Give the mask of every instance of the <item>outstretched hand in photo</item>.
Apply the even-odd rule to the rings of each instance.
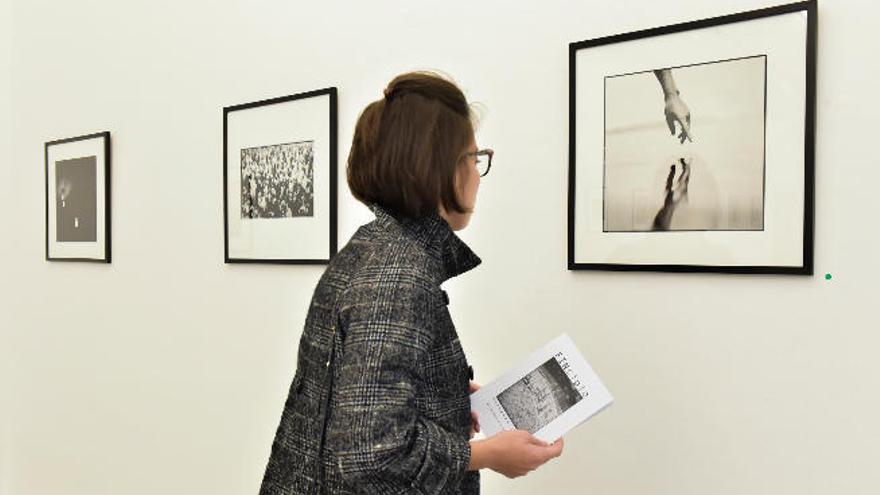
[[[665,231],[670,230],[673,214],[682,201],[687,202],[689,184],[691,169],[689,161],[684,158],[680,158],[680,172],[676,180],[676,164],[671,164],[665,183],[665,189],[664,204],[654,218],[652,230],[659,231]]]
[[[717,231],[763,231],[765,214],[765,176],[774,162],[766,152],[767,148],[767,57],[762,55],[728,60],[711,60],[668,68],[660,68],[605,77],[605,123],[602,201],[603,232],[641,232],[659,230],[704,232]],[[677,182],[686,169],[680,160],[683,156],[690,174],[688,204],[677,204],[675,193],[667,197],[666,180],[674,163],[676,172],[669,189],[685,188],[685,181]]]
[[[681,129],[678,139],[682,144],[686,140],[693,142],[693,135],[691,129],[691,114],[688,107],[681,97],[672,74],[671,69],[661,69],[654,71],[663,91],[665,103],[664,111],[666,122],[671,133],[674,137],[676,133],[676,123],[678,123]]]

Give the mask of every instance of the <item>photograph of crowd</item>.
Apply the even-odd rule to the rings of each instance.
[[[314,213],[313,141],[303,141],[291,143],[279,144],[241,149],[241,219],[305,217],[312,217]]]

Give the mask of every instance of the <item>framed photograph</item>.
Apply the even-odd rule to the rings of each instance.
[[[111,156],[109,131],[47,142],[45,148],[46,259],[50,261],[78,261],[111,263],[111,234],[110,172]]]
[[[226,263],[327,264],[337,249],[337,88],[328,88],[309,92],[224,108],[224,258]]]
[[[687,272],[813,274],[814,151],[816,56],[816,3],[811,1],[594,39],[570,44],[568,263],[569,270],[642,270]]]

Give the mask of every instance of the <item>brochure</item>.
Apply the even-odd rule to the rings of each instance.
[[[482,432],[487,437],[503,430],[518,429],[527,430],[539,439],[551,443],[611,404],[613,397],[568,336],[563,334],[536,351],[500,377],[470,395],[471,410],[477,412]]]

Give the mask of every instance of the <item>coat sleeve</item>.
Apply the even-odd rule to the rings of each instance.
[[[436,292],[418,281],[400,277],[393,281],[385,280],[361,291],[355,290],[352,304],[342,317],[346,334],[335,387],[335,406],[332,411],[328,437],[335,453],[340,474],[350,484],[365,493],[440,493],[459,485],[466,472],[471,454],[469,441],[420,415],[416,404],[417,393],[425,379],[423,366],[427,359],[437,308]]]

